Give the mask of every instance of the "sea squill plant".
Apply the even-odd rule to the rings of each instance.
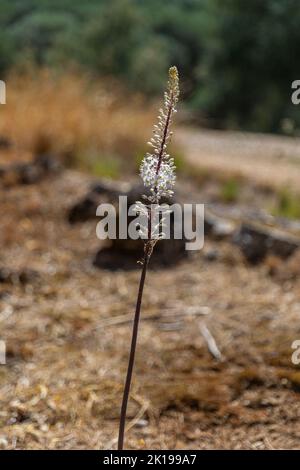
[[[170,67],[169,72],[168,86],[164,96],[163,107],[159,110],[158,123],[154,126],[153,135],[149,143],[152,148],[150,152],[145,155],[140,167],[140,175],[147,190],[147,195],[143,195],[144,203],[137,201],[136,206],[137,212],[145,216],[146,223],[139,228],[144,242],[144,251],[143,258],[141,262],[142,267],[134,317],[130,353],[121,409],[118,444],[118,450],[123,450],[126,415],[128,400],[129,396],[134,363],[140,316],[143,293],[148,264],[155,245],[161,237],[152,235],[157,231],[157,226],[153,227],[155,217],[153,212],[155,207],[159,206],[161,199],[165,197],[169,198],[172,197],[176,178],[174,161],[166,151],[172,135],[171,128],[172,120],[179,97],[179,81],[178,72],[176,67]],[[158,226],[163,222],[161,218]]]

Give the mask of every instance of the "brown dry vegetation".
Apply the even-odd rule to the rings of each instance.
[[[153,110],[146,106],[142,96],[125,94],[115,83],[95,81],[73,72],[58,75],[48,70],[30,70],[23,73],[12,73],[7,79],[7,104],[1,107],[0,135],[11,140],[15,144],[9,155],[10,158],[23,159],[43,152],[50,152],[60,156],[68,163],[75,164],[95,171],[102,158],[113,165],[116,158],[125,159],[123,169],[135,161],[136,155],[144,149],[153,120]]]
[[[227,243],[207,240],[205,250],[174,268],[149,272],[145,294],[135,373],[128,417],[127,448],[299,448],[299,371],[291,362],[291,342],[300,337],[299,320],[299,278],[283,281],[268,276],[268,265],[248,267],[237,250]],[[7,341],[8,363],[0,369],[1,424],[0,441],[2,448],[111,448],[115,446],[120,402],[128,351],[132,315],[140,268],[129,272],[113,272],[92,268],[92,258],[99,245],[95,235],[95,221],[72,227],[66,221],[66,211],[86,190],[91,178],[74,171],[65,171],[59,175],[35,185],[1,190],[1,226],[2,265],[16,274],[0,286],[1,337]],[[202,322],[209,326],[225,359],[220,363],[210,356],[200,331]],[[208,261],[211,250],[218,250],[216,261]]]

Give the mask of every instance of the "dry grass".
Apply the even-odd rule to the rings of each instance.
[[[56,75],[48,70],[32,70],[22,73],[12,73],[7,79],[7,104],[1,108],[0,135],[13,141],[15,149],[9,154],[18,158],[26,152],[27,157],[42,152],[53,152],[64,158],[67,163],[78,164],[83,167],[95,167],[101,173],[104,167],[109,166],[113,157],[125,158],[130,156],[131,161],[135,162],[135,156],[143,149],[148,138],[153,120],[153,111],[145,103],[141,96],[129,96],[115,85],[93,80],[73,72],[67,72],[62,75]]]
[[[235,247],[225,242],[206,239],[204,251],[172,268],[150,271],[145,293],[133,384],[128,414],[127,448],[176,449],[298,449],[300,432],[299,389],[299,368],[291,363],[292,342],[300,337],[299,320],[300,277],[283,282],[267,275],[267,266],[247,267]],[[67,209],[85,193],[91,181],[89,176],[73,170],[67,170],[35,185],[19,185],[10,190],[0,187],[0,215],[2,222],[0,242],[3,249],[1,266],[17,272],[27,269],[36,271],[37,275],[21,282],[14,277],[0,284],[0,313],[1,339],[7,343],[7,365],[0,368],[0,449],[115,449],[123,382],[128,356],[128,338],[140,268],[129,272],[101,270],[92,267],[92,259],[100,244],[95,235],[95,220],[70,227],[66,220]],[[203,320],[214,336],[224,358],[222,364],[211,357],[200,332],[200,325]],[[217,249],[218,255],[215,261],[206,262],[206,254]],[[204,309],[208,313],[204,316],[194,313]]]
[[[279,267],[274,276],[268,276],[270,266],[264,265],[251,268],[244,264],[235,246],[213,240],[206,240],[204,251],[171,269],[150,272],[144,301],[133,387],[128,412],[129,431],[126,436],[128,448],[187,449],[299,449],[299,370],[291,362],[291,343],[300,336],[299,321],[300,278],[293,273],[300,265]],[[0,449],[24,449],[115,448],[120,403],[128,354],[128,339],[139,271],[113,272],[93,268],[92,259],[100,245],[95,235],[95,221],[70,227],[66,219],[67,210],[84,195],[92,182],[88,176],[72,170],[67,170],[33,185],[19,185],[9,190],[0,184],[0,242],[3,249],[1,267],[18,273],[28,269],[38,273],[26,282],[13,275],[0,285],[0,313],[1,339],[7,343],[7,365],[0,368]],[[54,152],[74,163],[88,164],[94,156],[100,164],[123,154],[126,165],[147,139],[152,123],[152,111],[144,111],[144,102],[138,97],[121,99],[117,91],[74,74],[54,77],[47,70],[18,79],[14,74],[8,78],[8,105],[1,107],[0,134],[12,139],[15,144],[10,155],[20,158],[44,151]],[[208,352],[199,327],[203,320],[215,338],[224,358],[223,364],[215,361]],[[187,306],[209,312],[205,319],[188,313]],[[195,136],[191,141],[195,152],[203,149]],[[208,252],[218,253],[215,260],[207,263]],[[203,200],[203,194],[197,193],[194,200]],[[192,156],[189,161],[195,164],[199,161]]]

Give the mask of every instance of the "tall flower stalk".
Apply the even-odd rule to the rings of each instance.
[[[136,205],[138,211],[146,215],[146,226],[140,228],[144,241],[144,252],[142,262],[142,267],[137,299],[133,325],[131,344],[127,371],[121,408],[118,443],[118,450],[123,450],[127,406],[129,396],[134,363],[137,339],[143,293],[148,264],[155,245],[159,238],[153,235],[153,218],[153,206],[159,205],[162,197],[172,197],[176,178],[174,160],[166,151],[172,135],[171,129],[172,119],[175,112],[179,96],[179,81],[178,72],[176,67],[170,67],[169,72],[168,86],[164,96],[163,107],[159,110],[158,121],[154,126],[153,135],[149,143],[153,150],[146,154],[141,164],[140,171],[140,175],[146,188],[149,192],[148,196],[143,196],[146,203],[144,204],[138,201]]]

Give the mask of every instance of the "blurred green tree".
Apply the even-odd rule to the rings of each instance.
[[[42,0],[0,0],[0,72],[31,57],[37,63],[65,67],[71,60],[98,74],[117,77],[128,86],[150,94],[160,92],[163,85],[161,78],[170,65],[177,64],[182,78],[182,94],[196,116],[203,117],[213,126],[255,130],[294,133],[300,128],[300,118],[297,106],[291,103],[291,82],[300,78],[300,67],[298,59],[300,51],[300,17],[299,0],[214,0],[173,0],[169,2],[162,0]]]
[[[115,76],[125,81],[128,85],[145,92],[159,91],[163,85],[161,77],[168,66],[168,51],[164,39],[155,34],[151,28],[151,23],[145,14],[130,0],[114,0],[105,3],[95,16],[84,28],[82,32],[82,44],[75,55],[81,63],[101,74]]]
[[[221,126],[238,127],[259,131],[282,131],[288,119],[293,127],[300,126],[300,116],[291,101],[291,82],[300,76],[300,67],[298,58],[300,54],[300,13],[298,0],[253,0],[248,3],[242,0],[212,0],[210,7],[210,16],[215,19],[206,42],[200,86],[195,88],[193,103],[194,107],[203,110]]]
[[[0,33],[0,79],[3,79],[4,76],[6,71],[13,63],[15,55],[15,51],[14,48],[13,43],[7,35],[2,31]]]

